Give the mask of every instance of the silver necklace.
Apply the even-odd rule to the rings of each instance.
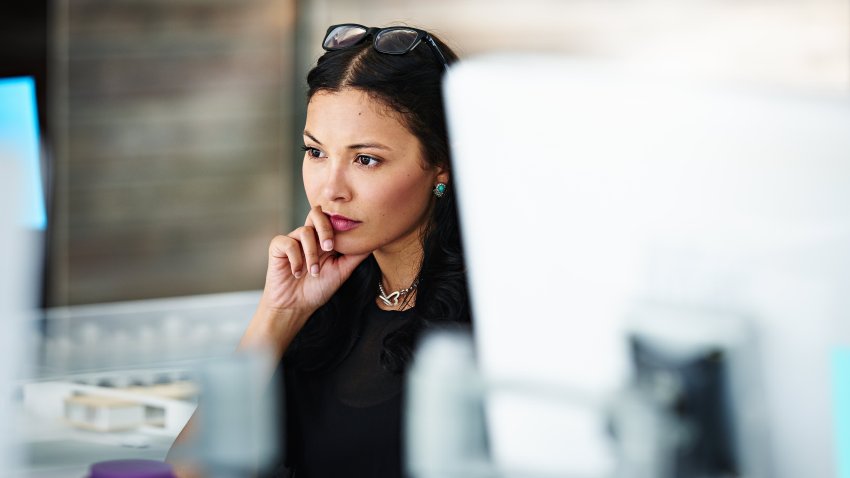
[[[416,288],[418,284],[418,277],[408,288],[400,290],[395,291],[389,294],[384,291],[381,280],[379,280],[378,289],[379,287],[379,293],[378,298],[383,301],[384,304],[388,306],[397,306],[399,303],[399,298],[405,296]]]

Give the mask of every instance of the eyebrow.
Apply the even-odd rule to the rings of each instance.
[[[393,149],[389,147],[380,143],[371,142],[373,143],[361,143],[353,144],[346,147],[351,150],[358,149],[378,149],[390,151]],[[306,130],[302,133],[320,146],[323,146],[321,142],[314,136],[310,132]]]

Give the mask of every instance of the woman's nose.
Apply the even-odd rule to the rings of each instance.
[[[343,201],[351,198],[351,190],[348,183],[345,170],[344,165],[333,162],[326,172],[327,174],[325,179],[323,192],[327,200],[336,201]]]

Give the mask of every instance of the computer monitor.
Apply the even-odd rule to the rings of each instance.
[[[582,398],[601,403],[630,381],[634,369],[628,346],[629,319],[641,304],[684,305],[705,315],[718,311],[744,319],[753,332],[755,350],[753,389],[760,388],[762,399],[736,397],[738,419],[763,432],[767,452],[750,460],[768,462],[743,470],[751,476],[790,478],[802,476],[850,476],[850,361],[850,118],[849,97],[714,86],[692,80],[666,78],[604,63],[545,56],[495,56],[467,60],[448,72],[446,83],[447,110],[475,322],[478,357],[484,378],[497,383],[537,383],[538,390],[561,390],[574,397],[555,403],[496,391],[487,400],[493,457],[501,468],[598,477],[613,470],[601,410],[579,404]],[[686,332],[694,330],[687,315],[677,324]],[[711,332],[712,321],[698,326]]]
[[[18,410],[13,400],[15,386],[27,373],[27,367],[31,364],[32,350],[28,350],[28,330],[32,326],[38,298],[37,282],[40,277],[43,232],[47,222],[40,164],[38,123],[33,79],[21,78],[0,79],[0,206],[0,302],[0,416],[0,423],[4,428],[0,435],[0,470],[12,470],[21,458],[20,451],[14,450],[15,436],[13,432]]]
[[[20,200],[18,207],[23,215],[24,224],[28,228],[42,231],[46,229],[47,223],[40,150],[41,148],[38,121],[34,80],[30,77],[16,77],[12,78],[0,78],[0,156],[5,161],[16,161],[22,170],[21,188],[25,198]]]

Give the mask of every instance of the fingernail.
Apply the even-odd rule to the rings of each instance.
[[[301,270],[297,270],[299,271],[296,271],[292,274],[296,277],[294,278],[300,278],[302,274]]]
[[[329,239],[323,241],[322,246],[325,251],[331,251],[333,248],[333,241]]]
[[[310,270],[312,275],[314,276],[318,276],[319,271],[319,267],[317,264],[313,264],[315,265],[312,265]]]

